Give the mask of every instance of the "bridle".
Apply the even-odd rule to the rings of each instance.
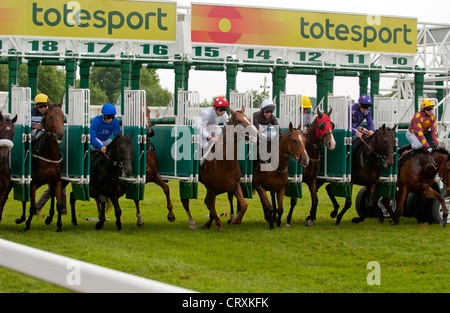
[[[388,155],[391,154],[395,154],[395,151],[390,152],[389,150],[386,154],[380,154],[373,149],[373,148],[369,146],[365,140],[361,137],[360,138],[361,140],[370,151],[375,154],[377,158],[384,162],[386,161]],[[375,132],[375,134],[370,137],[374,137],[376,134]]]
[[[292,148],[293,144],[293,139],[290,137],[295,133],[299,132],[301,137],[302,135],[300,131],[301,130],[293,129],[288,135],[288,148],[287,151],[289,152],[284,154],[285,157],[289,157],[293,156],[296,159],[297,163],[300,159],[301,154],[298,154],[298,155],[294,153]]]

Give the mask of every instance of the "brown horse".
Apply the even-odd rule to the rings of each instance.
[[[57,227],[58,232],[62,231],[61,214],[64,199],[61,175],[62,171],[62,156],[59,149],[59,143],[61,143],[64,135],[63,129],[64,119],[64,112],[61,110],[62,102],[59,104],[52,104],[46,110],[42,122],[45,129],[44,135],[40,137],[40,148],[36,153],[32,153],[31,166],[31,176],[32,180],[30,186],[30,214],[26,222],[26,230],[30,229],[32,219],[36,212],[35,200],[36,194],[36,190],[44,184],[49,184],[51,189],[52,196],[56,196],[57,202],[57,210],[58,214]],[[54,214],[54,210],[52,205],[49,216],[44,220],[47,225],[51,223]],[[21,219],[16,219],[16,223],[25,221],[25,210]]]
[[[365,186],[367,191],[368,208],[375,207],[375,193],[376,183],[379,179],[381,171],[381,166],[388,168],[394,164],[394,158],[396,142],[395,131],[397,125],[391,129],[383,125],[372,135],[365,138],[356,144],[352,153],[351,166],[351,190],[354,184]],[[327,192],[333,204],[334,208],[330,215],[332,218],[336,218],[336,225],[339,225],[342,218],[346,211],[351,207],[352,201],[351,196],[346,198],[344,207],[338,215],[339,206],[332,192],[331,184],[326,186]],[[357,223],[365,220],[365,215],[358,218],[354,218],[352,222]]]
[[[214,219],[218,230],[223,230],[222,224],[217,214],[215,207],[215,200],[217,195],[224,193],[231,193],[236,197],[241,209],[237,217],[232,219],[231,224],[241,224],[243,217],[248,206],[243,195],[240,185],[241,172],[237,156],[238,152],[238,136],[243,134],[243,130],[238,133],[234,130],[249,127],[251,140],[256,141],[256,136],[258,132],[249,119],[244,113],[244,108],[239,111],[234,111],[230,108],[231,117],[220,136],[212,151],[214,158],[210,157],[206,158],[200,167],[199,172],[199,180],[207,188],[207,194],[204,201],[210,213],[210,219],[202,226],[209,229]],[[188,214],[191,228],[195,228],[195,224],[191,216],[189,208],[189,199],[185,198],[181,198],[183,206]],[[226,151],[233,146],[233,151]]]
[[[5,203],[12,188],[13,184],[11,181],[10,154],[11,150],[13,147],[13,142],[12,142],[15,133],[14,124],[17,120],[17,114],[12,120],[9,118],[4,118],[0,111],[0,222],[2,219],[2,215]]]
[[[148,138],[154,137],[154,133],[150,119],[150,112],[148,107],[146,105],[146,117],[147,123],[146,123],[148,146],[146,153],[146,182],[153,182],[162,188],[165,194],[167,203],[167,208],[169,212],[167,217],[170,222],[175,222],[175,215],[173,212],[173,206],[171,202],[170,195],[170,189],[168,185],[164,182],[158,170],[157,160],[155,152],[154,153],[155,148]],[[141,214],[140,207],[140,200],[134,200],[136,208],[137,226],[141,227],[145,224]],[[125,193],[125,189],[126,185],[121,183],[119,186],[119,198]]]
[[[311,207],[309,215],[306,220],[305,226],[312,226],[316,219],[316,215],[318,203],[318,198],[317,193],[319,189],[325,181],[316,179],[320,169],[321,157],[321,148],[323,143],[327,149],[334,150],[336,145],[333,134],[334,126],[329,117],[332,112],[331,108],[326,115],[317,108],[317,117],[309,128],[306,133],[306,150],[310,159],[309,165],[305,167],[303,172],[302,181],[307,184],[311,195]],[[294,208],[297,203],[297,198],[292,196],[290,210],[287,217],[287,222],[286,226],[290,226]]]
[[[278,228],[281,224],[281,217],[283,213],[283,200],[285,193],[285,189],[288,179],[288,165],[292,156],[304,167],[308,166],[309,158],[305,148],[305,138],[301,131],[293,127],[291,122],[288,130],[283,136],[279,144],[278,153],[278,166],[270,171],[262,169],[263,162],[258,163],[253,173],[253,188],[257,191],[261,201],[266,219],[269,223],[270,228],[274,228],[274,220],[276,219]],[[272,198],[272,205],[267,196],[267,191],[270,191]]]
[[[447,223],[448,212],[445,203],[444,197],[438,192],[431,188],[437,175],[442,179],[446,188],[446,194],[450,193],[450,159],[449,152],[442,148],[435,148],[431,154],[425,151],[413,151],[400,158],[398,168],[398,179],[397,183],[398,187],[398,208],[394,214],[391,208],[389,198],[383,198],[383,204],[390,214],[395,224],[399,223],[400,216],[402,216],[404,204],[406,197],[409,192],[415,193],[423,197],[437,200],[440,202],[443,212],[443,217],[441,224],[444,228]]]

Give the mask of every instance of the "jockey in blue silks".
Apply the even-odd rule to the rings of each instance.
[[[365,120],[367,124],[367,133],[371,135],[374,133],[374,126],[371,112],[372,100],[370,96],[365,94],[360,96],[357,102],[353,104],[351,108],[352,118],[352,135],[361,138],[363,133],[361,128],[359,128],[363,121]]]
[[[119,121],[115,118],[116,112],[114,105],[108,103],[103,106],[101,112],[102,114],[95,117],[92,121],[90,129],[90,135],[91,151],[95,151],[100,150],[105,154],[107,145],[112,141],[111,136],[114,138],[120,133],[120,128]]]

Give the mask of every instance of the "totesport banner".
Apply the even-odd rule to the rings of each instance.
[[[206,43],[285,47],[366,51],[411,54],[415,54],[417,46],[417,19],[408,18],[332,13],[260,8],[210,5],[192,4],[192,17],[191,34],[192,42]]]
[[[19,36],[60,37],[95,38],[114,39],[143,40],[176,41],[176,2],[119,1],[115,0],[89,0],[67,1],[43,0],[0,0],[0,35]]]

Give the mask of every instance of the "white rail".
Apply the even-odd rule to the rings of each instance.
[[[104,293],[192,293],[193,291],[129,274],[55,254],[0,239],[0,266],[35,278],[76,292],[93,293],[101,292]]]

